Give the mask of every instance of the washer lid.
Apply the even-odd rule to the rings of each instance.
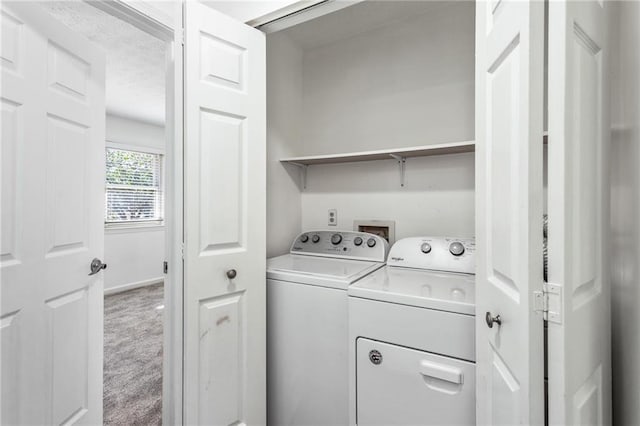
[[[386,266],[366,277],[357,283],[349,287],[348,294],[352,296],[388,302],[459,313],[475,315],[475,275],[439,272]]]
[[[267,259],[267,276],[268,278],[314,284],[318,281],[330,281],[351,284],[369,272],[382,266],[383,264],[379,262],[351,260],[290,254],[286,254],[278,257]]]

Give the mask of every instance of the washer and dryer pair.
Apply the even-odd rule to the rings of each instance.
[[[268,421],[270,425],[398,425],[475,424],[474,313],[474,240],[438,238],[411,238],[398,241],[392,248],[385,266],[388,248],[386,241],[378,236],[356,232],[313,231],[301,234],[295,239],[289,254],[270,259],[267,263],[268,331]]]

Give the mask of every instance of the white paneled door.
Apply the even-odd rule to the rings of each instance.
[[[2,121],[1,160],[1,288],[0,336],[1,342],[1,424],[102,424],[102,347],[103,283],[101,273],[89,276],[91,260],[103,256],[104,184],[104,81],[105,59],[100,50],[39,11],[35,3],[2,3],[1,86]]]
[[[265,39],[264,34],[227,17],[198,2],[185,2],[185,161],[184,334],[184,423],[189,424],[233,425],[238,424],[258,425],[266,423],[266,333],[265,258],[266,98]]]
[[[549,207],[549,280],[554,288],[550,306],[555,314],[549,318],[549,420],[552,425],[611,424],[610,295],[610,285],[606,259],[608,255],[607,230],[609,226],[608,207],[609,98],[607,80],[608,47],[607,38],[607,1],[549,2]]]
[[[476,295],[477,424],[484,425],[544,424],[544,354],[542,313],[535,313],[534,292],[541,291],[543,282],[542,239],[543,194],[542,189],[543,141],[544,2],[497,0],[476,3],[476,228],[477,246]]]

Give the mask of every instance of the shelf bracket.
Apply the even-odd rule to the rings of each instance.
[[[403,187],[405,186],[405,173],[406,157],[397,155],[395,154],[389,154],[392,158],[398,161],[399,168],[400,172],[400,186]]]
[[[300,168],[301,174],[301,185],[303,189],[306,189],[307,185],[307,173],[308,165],[306,164],[299,163],[293,162],[288,163],[296,166]]]

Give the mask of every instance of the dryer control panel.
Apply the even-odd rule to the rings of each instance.
[[[391,249],[387,261],[387,265],[397,267],[406,267],[411,268],[475,274],[475,240],[471,238],[433,237],[413,237],[398,240]]]
[[[321,230],[317,231],[310,231],[300,234],[294,241],[290,250],[290,254],[295,254],[330,257],[335,257],[339,258],[380,262],[385,262],[389,249],[388,241],[379,236],[363,232],[347,231],[328,231]]]

